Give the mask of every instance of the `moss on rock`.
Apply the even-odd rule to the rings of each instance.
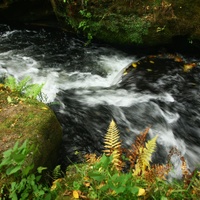
[[[60,147],[62,136],[62,132],[61,127],[54,113],[48,106],[43,103],[33,99],[24,98],[16,92],[13,92],[6,88],[2,86],[0,88],[0,160],[2,157],[2,153],[8,149],[13,147],[17,140],[21,144],[26,140],[28,140],[29,144],[34,146],[37,150],[33,152],[33,154],[29,160],[30,164],[34,164],[35,168],[42,166],[52,169],[57,164],[58,152]],[[4,175],[0,174],[1,178]]]

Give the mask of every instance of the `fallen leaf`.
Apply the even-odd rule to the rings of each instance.
[[[137,67],[137,63],[132,63],[132,65],[135,69]]]
[[[146,194],[145,189],[141,188],[139,188],[139,191],[137,196],[144,196]]]
[[[185,64],[183,70],[184,72],[188,72],[189,71],[197,65],[196,63],[188,63],[190,64]]]
[[[76,200],[77,199],[79,198],[79,194],[77,190],[74,190],[73,192],[73,196]]]

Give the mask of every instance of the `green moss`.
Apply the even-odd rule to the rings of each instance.
[[[54,113],[48,106],[43,103],[36,100],[22,97],[18,93],[10,91],[8,88],[0,87],[0,159],[3,152],[8,149],[14,146],[15,142],[18,141],[21,145],[27,138],[31,145],[32,143],[37,151],[34,152],[32,157],[29,162],[34,163],[35,169],[40,166],[46,166],[49,170],[53,169],[56,164],[58,152],[60,145],[62,136],[62,132],[61,127]],[[12,102],[8,101],[8,95],[12,101]],[[17,101],[13,101],[14,99]]]

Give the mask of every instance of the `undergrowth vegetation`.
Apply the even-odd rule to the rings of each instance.
[[[115,122],[112,120],[105,136],[105,149],[102,156],[98,157],[94,154],[85,155],[86,163],[69,166],[67,170],[64,178],[59,178],[54,181],[51,189],[58,192],[57,200],[62,199],[124,199],[128,200],[139,199],[160,199],[164,200],[171,199],[199,199],[200,195],[200,182],[199,178],[200,174],[197,170],[192,173],[188,170],[186,161],[179,151],[175,147],[170,152],[166,164],[151,164],[151,155],[156,151],[156,144],[157,136],[146,142],[146,138],[149,130],[149,127],[143,132],[138,135],[131,149],[123,149],[119,137],[119,131]],[[171,157],[175,154],[180,157],[182,174],[182,180],[174,180],[169,182],[167,178],[171,170],[173,170],[173,165],[171,162]]]
[[[37,200],[41,199],[48,200],[53,198],[50,192],[49,187],[45,186],[40,182],[41,178],[42,171],[46,169],[42,167],[38,167],[36,172],[33,173],[34,164],[28,165],[26,162],[32,151],[34,151],[33,147],[29,147],[28,141],[25,141],[20,147],[17,141],[13,148],[9,149],[3,153],[3,158],[1,161],[0,166],[1,180],[8,180],[8,183],[4,182],[3,186],[0,189],[0,199],[2,200],[6,199],[19,200],[24,200],[28,199]]]
[[[119,200],[124,199],[128,200],[139,199],[159,199],[163,200],[172,199],[200,199],[200,172],[196,171],[190,172],[187,166],[186,160],[176,148],[172,148],[168,155],[168,159],[165,164],[153,164],[151,161],[152,154],[156,152],[156,143],[158,135],[147,141],[147,136],[150,128],[146,129],[138,135],[130,149],[123,148],[118,127],[112,119],[104,139],[104,150],[102,156],[99,157],[95,154],[86,154],[84,163],[78,164],[72,163],[67,169],[65,173],[60,171],[60,166],[56,167],[52,175],[53,181],[51,187],[41,181],[42,177],[42,173],[45,168],[39,167],[37,171],[33,171],[34,165],[27,165],[26,161],[34,149],[28,146],[28,141],[25,141],[21,146],[17,143],[10,149],[3,153],[3,157],[0,163],[0,173],[4,175],[0,178],[8,180],[0,190],[0,199],[10,199],[14,200],[23,199],[33,199],[37,200],[42,199],[49,200],[54,199],[58,200],[71,199],[93,199],[98,200],[108,199]],[[181,159],[182,180],[168,180],[169,173],[173,171],[173,164],[170,159],[175,155]]]
[[[65,22],[69,26],[78,33],[86,36],[89,42],[94,38],[107,38],[113,42],[117,39],[122,42],[129,43],[129,42],[138,43],[142,43],[142,37],[148,34],[148,29],[150,26],[150,21],[146,20],[143,16],[139,17],[137,13],[129,12],[124,15],[124,3],[128,9],[131,2],[125,1],[100,1],[92,0],[74,1],[70,1],[62,0],[64,1],[55,0],[51,0],[51,4],[58,19]]]

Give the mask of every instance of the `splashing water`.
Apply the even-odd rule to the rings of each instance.
[[[33,83],[45,83],[43,93],[47,95],[47,100],[45,103],[56,101],[60,102],[60,106],[54,108],[58,118],[63,127],[64,137],[63,135],[62,157],[64,162],[66,162],[66,156],[72,160],[76,159],[74,155],[74,151],[87,152],[101,152],[103,142],[103,138],[111,119],[114,118],[118,125],[124,145],[129,148],[138,133],[142,131],[151,124],[149,138],[159,134],[158,141],[158,153],[153,157],[154,162],[165,162],[168,153],[171,147],[176,146],[181,152],[188,162],[189,168],[194,169],[200,162],[199,152],[200,136],[200,98],[199,94],[200,68],[199,63],[194,72],[183,76],[180,70],[173,66],[165,73],[158,72],[158,78],[152,81],[142,70],[137,72],[134,76],[129,79],[123,81],[122,76],[124,69],[132,62],[138,60],[137,56],[129,55],[110,47],[94,44],[88,47],[84,47],[83,42],[79,39],[70,37],[61,32],[41,30],[13,30],[8,26],[4,25],[0,25],[2,28],[0,34],[0,76],[11,75],[20,80],[27,76],[31,76]],[[180,171],[175,170],[175,177],[180,176]],[[163,59],[163,65],[173,65],[173,63],[166,63]],[[180,165],[177,158],[173,163]]]

